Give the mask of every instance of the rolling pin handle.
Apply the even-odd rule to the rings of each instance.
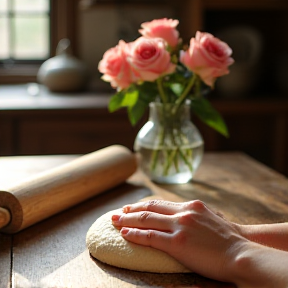
[[[0,207],[0,229],[6,227],[4,226],[8,225],[11,219],[11,215],[9,211],[10,210],[8,210],[4,208]]]

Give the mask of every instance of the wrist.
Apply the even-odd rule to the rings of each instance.
[[[243,242],[235,257],[231,269],[234,283],[236,284],[238,288],[266,288],[271,287],[284,288],[288,288],[288,280],[286,268],[288,264],[288,253],[283,251],[268,247],[249,241]]]
[[[242,225],[234,224],[239,233],[243,237],[251,241],[267,246],[286,251],[288,251],[287,235],[288,233],[288,223],[277,223],[273,224],[269,224],[247,225]]]
[[[239,231],[240,235],[249,240],[260,244],[264,244],[261,238],[261,234],[259,230],[260,225],[242,225],[236,224],[237,230]]]
[[[256,268],[252,266],[253,262],[254,261],[253,256],[258,249],[257,244],[254,243],[249,241],[244,241],[241,246],[238,250],[233,262],[233,265],[231,265],[231,269],[233,277],[233,281],[237,286],[239,288],[245,287],[246,288],[255,288],[260,286],[253,282],[259,281],[258,280],[258,276],[255,275],[253,269]]]

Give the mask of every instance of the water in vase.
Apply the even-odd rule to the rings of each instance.
[[[195,173],[201,162],[203,155],[203,141],[197,142],[190,145],[182,146],[179,150],[179,147],[168,147],[170,148],[161,147],[157,148],[153,147],[145,147],[138,144],[135,148],[140,159],[140,166],[143,172],[152,180],[159,183],[170,183],[177,184],[186,183],[190,181],[193,177]]]

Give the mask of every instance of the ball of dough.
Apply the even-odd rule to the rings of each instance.
[[[191,272],[176,260],[167,254],[157,249],[136,244],[125,240],[121,235],[118,229],[113,226],[111,219],[111,215],[121,213],[120,209],[106,213],[99,218],[98,218],[90,228],[87,233],[86,239],[86,243],[89,251],[92,256],[100,261],[108,264],[114,266],[127,269],[146,272],[165,273],[184,273]]]

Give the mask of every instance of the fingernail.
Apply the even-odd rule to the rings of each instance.
[[[121,235],[126,235],[129,231],[129,229],[124,227],[120,230]]]
[[[112,221],[112,222],[116,223],[119,222],[120,216],[121,215],[112,215],[112,219],[111,217]]]
[[[125,205],[122,209],[124,213],[128,213],[130,210],[130,206],[129,205]]]

